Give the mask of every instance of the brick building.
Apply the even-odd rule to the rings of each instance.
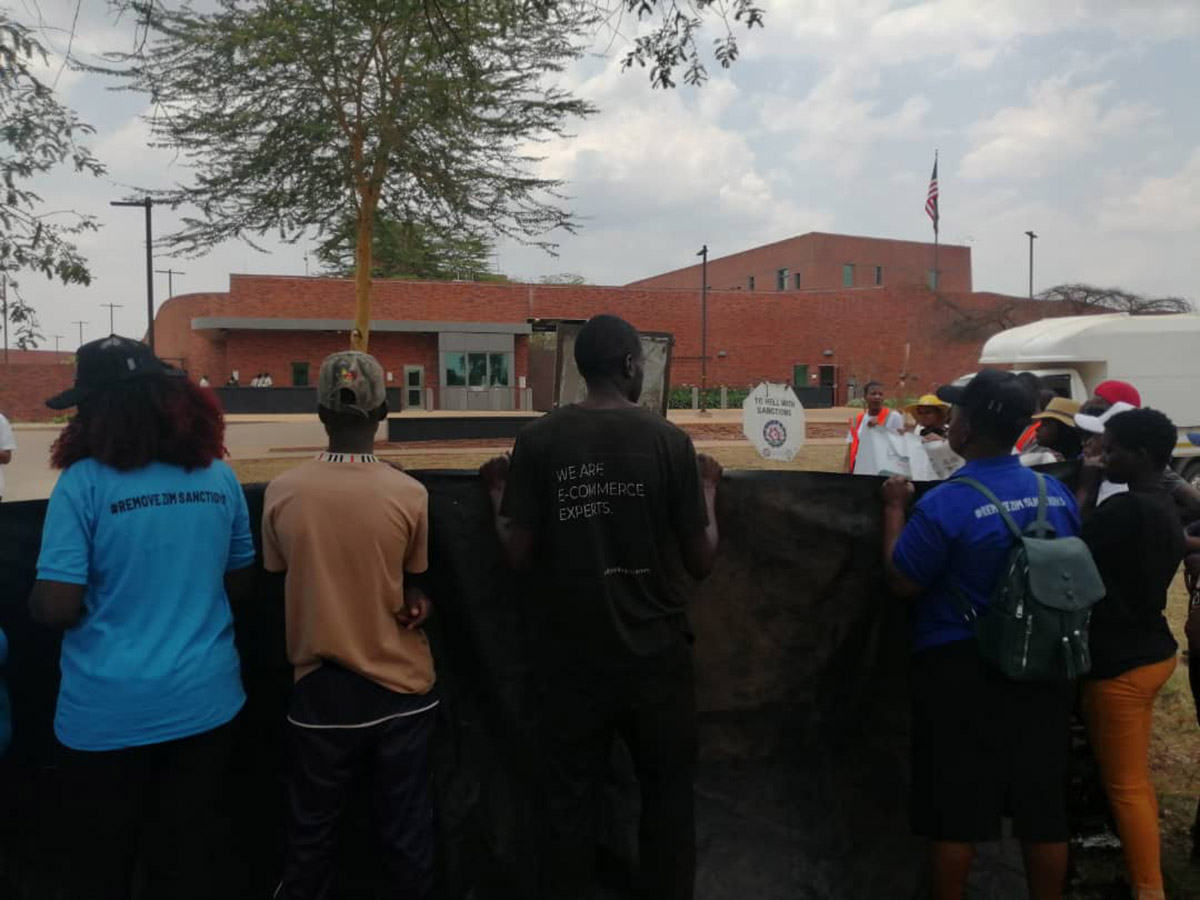
[[[809,233],[734,254],[710,259],[708,263],[708,285],[712,290],[789,291],[908,286],[934,287],[934,245],[929,243],[818,233]],[[940,289],[954,293],[968,293],[972,291],[970,246],[941,245],[937,254]],[[701,265],[697,264],[630,283],[630,288],[652,288],[698,289],[701,278]]]
[[[1010,297],[971,291],[970,248],[941,247],[942,290],[934,293],[920,280],[930,244],[811,234],[709,262],[708,386],[746,387],[767,379],[830,389],[838,404],[859,395],[866,380],[882,380],[893,395],[919,395],[974,368],[990,321],[1017,324],[1045,314],[1045,306]],[[549,408],[555,372],[553,330],[559,321],[582,321],[600,311],[622,315],[643,331],[669,332],[675,338],[671,376],[673,385],[701,384],[701,309],[698,267],[619,287],[379,280],[373,283],[371,352],[379,358],[406,408],[465,409]],[[235,373],[243,386],[259,373],[269,371],[276,387],[312,385],[322,358],[349,345],[355,288],[351,280],[317,277],[231,275],[228,292],[179,295],[165,302],[156,316],[157,351],[164,357],[220,387]],[[72,367],[39,359],[0,367],[0,410],[19,422],[50,419],[42,400],[71,382]],[[880,265],[883,284],[863,283],[861,275]],[[839,283],[846,260],[853,264],[852,288]],[[776,291],[776,268],[788,270],[787,289]],[[755,290],[750,290],[746,272],[755,273]],[[803,287],[793,288],[797,268]]]
[[[700,299],[697,291],[609,287],[378,280],[372,285],[372,349],[396,385],[405,387],[405,406],[457,409],[519,409],[533,369],[541,368],[529,355],[540,350],[537,332],[557,321],[578,321],[605,310],[625,317],[641,329],[674,334],[673,384],[700,383]],[[913,285],[865,289],[791,292],[710,291],[708,385],[747,386],[766,379],[833,388],[839,403],[856,394],[868,379],[883,379],[896,392],[923,392],[975,368],[981,338],[957,339],[952,324],[964,316],[1004,306],[1020,319],[1023,301],[994,294],[933,292]],[[270,372],[276,386],[311,384],[322,357],[347,345],[354,307],[354,283],[344,279],[233,275],[228,293],[180,295],[166,302],[158,313],[156,331],[159,352],[217,386],[236,372],[242,385],[261,372]]]

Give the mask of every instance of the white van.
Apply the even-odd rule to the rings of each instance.
[[[1200,489],[1200,450],[1187,439],[1188,432],[1200,432],[1200,314],[1143,315],[1111,314],[1050,318],[1001,332],[987,341],[981,353],[980,365],[1033,372],[1049,387],[1079,402],[1087,402],[1100,382],[1112,379],[1129,382],[1138,389],[1144,406],[1155,408],[1168,415],[1181,430],[1172,465]]]

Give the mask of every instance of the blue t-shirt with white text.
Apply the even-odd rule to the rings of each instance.
[[[1022,531],[1037,519],[1038,490],[1035,473],[1021,465],[1019,456],[1008,455],[966,463],[951,479],[930,490],[919,501],[894,550],[893,561],[901,573],[927,591],[914,601],[913,649],[917,651],[974,637],[973,627],[964,617],[961,601],[954,592],[955,584],[977,610],[987,607],[1015,540],[993,504],[973,487],[955,482],[957,477],[970,477],[988,487],[1003,504]],[[1076,499],[1060,481],[1046,475],[1048,518],[1058,537],[1078,536],[1080,520]]]
[[[38,565],[38,579],[85,585],[85,612],[79,624],[65,631],[61,654],[62,677],[55,719],[56,736],[72,749],[97,751],[164,742],[200,733],[229,722],[245,703],[231,613],[223,581],[226,572],[252,565],[255,557],[244,493],[231,469],[221,461],[191,472],[162,462],[124,473],[87,458],[63,471],[49,501]]]

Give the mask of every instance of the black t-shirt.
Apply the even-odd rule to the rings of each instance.
[[[660,416],[640,408],[599,410],[567,405],[522,429],[515,446],[501,513],[537,536],[536,568],[552,657],[574,664],[619,667],[667,653],[689,637],[678,567],[678,539],[703,531],[708,523],[693,444],[686,434]]]
[[[1091,677],[1112,678],[1137,667],[1163,661],[1173,656],[1178,648],[1164,615],[1168,591],[1184,555],[1184,537],[1172,499],[1159,487],[1148,490],[1133,490],[1110,497],[1085,519],[1082,532],[1104,581],[1107,596],[1093,608],[1089,636],[1093,662]]]

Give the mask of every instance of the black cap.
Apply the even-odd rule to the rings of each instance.
[[[99,390],[124,381],[151,376],[183,376],[183,372],[170,366],[157,358],[146,344],[116,335],[83,344],[76,353],[76,377],[75,386],[45,401],[49,408],[58,410],[75,406]]]
[[[937,396],[944,401],[964,408],[973,413],[982,413],[999,422],[1016,423],[1030,419],[1036,411],[1036,399],[1031,391],[1014,373],[991,369],[982,369],[965,385],[944,385],[936,391]]]

